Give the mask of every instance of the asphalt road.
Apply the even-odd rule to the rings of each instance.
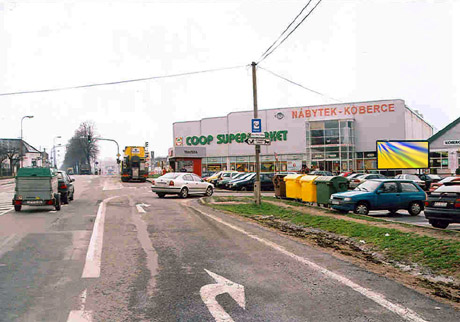
[[[389,280],[241,218],[213,211],[198,204],[198,197],[183,200],[173,196],[160,199],[149,190],[149,184],[135,183],[121,183],[114,177],[76,176],[76,199],[59,212],[43,208],[26,208],[20,213],[10,211],[0,216],[0,321],[270,321],[459,321],[460,313],[445,305]],[[11,193],[2,188],[0,192]]]

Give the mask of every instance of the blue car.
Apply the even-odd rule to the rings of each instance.
[[[389,210],[392,214],[401,208],[409,211],[410,215],[417,216],[423,209],[426,195],[422,188],[411,180],[391,179],[373,179],[366,181],[351,191],[343,192],[332,194],[329,202],[332,208],[344,213],[351,211],[357,214],[367,215],[370,210]]]

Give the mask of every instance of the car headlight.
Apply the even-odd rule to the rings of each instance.
[[[343,199],[345,201],[351,201],[352,199],[348,197]]]

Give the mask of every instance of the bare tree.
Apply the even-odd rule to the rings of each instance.
[[[86,164],[91,167],[91,162],[96,160],[99,152],[99,148],[96,142],[97,141],[96,136],[97,134],[94,123],[89,121],[84,121],[86,122],[81,123],[74,135],[69,141],[67,146],[64,164],[65,167],[71,167],[75,168],[76,165],[81,166],[79,165]]]

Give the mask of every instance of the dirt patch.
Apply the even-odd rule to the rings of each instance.
[[[434,229],[419,227],[421,226],[413,226],[413,227],[406,225],[391,222],[387,222],[373,221],[371,222],[364,219],[360,219],[349,217],[345,215],[336,214],[330,211],[304,205],[300,206],[295,206],[287,204],[281,201],[277,201],[263,200],[266,202],[278,206],[294,210],[302,213],[319,216],[326,216],[331,217],[337,219],[355,222],[369,225],[370,223],[374,226],[385,228],[389,228],[398,230],[402,232],[409,233],[414,233],[421,236],[427,236],[439,239],[452,240],[460,241],[460,236],[454,235],[447,235],[442,231],[438,231]]]

